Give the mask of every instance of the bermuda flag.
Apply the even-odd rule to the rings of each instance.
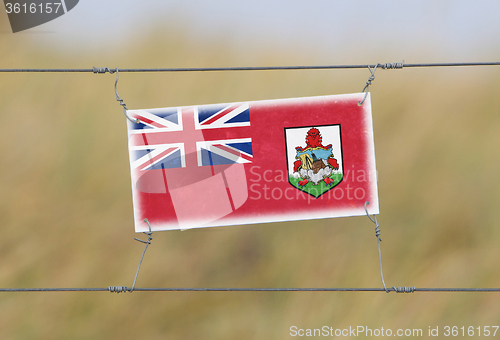
[[[136,233],[149,230],[144,218],[149,220],[153,230],[167,230],[325,218],[365,215],[364,204],[368,201],[369,214],[379,214],[370,95],[360,107],[364,94],[355,94],[184,107],[137,110],[129,110],[128,115],[140,120],[140,124],[128,121],[129,148]]]

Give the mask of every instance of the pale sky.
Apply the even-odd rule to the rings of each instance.
[[[298,50],[323,50],[318,60],[344,62],[373,62],[374,55],[395,59],[378,62],[397,62],[418,54],[426,56],[426,60],[409,60],[413,62],[490,61],[500,52],[498,45],[500,34],[500,0],[465,1],[433,0],[410,1],[328,0],[307,1],[289,0],[258,0],[246,1],[224,0],[167,0],[163,1],[147,0],[80,0],[79,4],[66,15],[53,21],[25,32],[15,33],[16,40],[36,33],[40,42],[54,44],[63,50],[94,49],[103,52],[121,42],[150,33],[153,27],[170,27],[176,23],[181,23],[188,28],[191,39],[207,40],[211,38],[222,38],[245,53],[257,49],[279,50],[282,46],[293,46]],[[4,29],[0,37],[4,45],[13,39]],[[1,21],[6,20],[6,14],[2,13]],[[338,60],[340,55],[345,56],[345,60]]]

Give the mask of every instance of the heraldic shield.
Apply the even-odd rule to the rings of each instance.
[[[285,128],[285,132],[287,159],[288,181],[292,186],[317,198],[341,183],[344,177],[342,151],[341,127],[340,124],[329,125]]]

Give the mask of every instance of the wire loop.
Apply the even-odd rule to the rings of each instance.
[[[119,68],[111,69],[107,67],[99,68],[101,67],[93,67],[92,71],[93,71],[94,74],[100,73],[98,74],[103,74],[108,73],[112,74],[116,72],[116,77],[115,86],[114,84],[116,99],[123,108],[124,112],[124,114],[128,120],[132,122],[138,124],[142,122],[138,119],[134,119],[129,116],[127,112],[128,109],[124,101],[119,95],[117,91],[117,85],[119,78]]]
[[[382,260],[380,242],[382,241],[380,237],[380,233],[381,233],[378,222],[375,215],[373,215],[373,219],[369,214],[367,209],[367,205],[370,203],[367,200],[364,204],[364,207],[366,214],[371,221],[376,225],[375,228],[375,235],[377,238],[378,246],[379,258],[379,262],[381,279],[383,284],[384,290],[388,293],[391,291],[386,287],[383,275]]]
[[[375,72],[378,66],[379,67],[383,69],[402,69],[404,66],[404,59],[403,62],[399,63],[398,62],[394,63],[386,63],[382,64],[378,63],[374,65],[374,66],[372,70],[371,65],[367,65],[368,68],[371,74],[366,83],[361,93],[365,93],[363,100],[360,102],[358,102],[358,106],[361,106],[365,101],[367,97],[368,93],[368,89],[371,84],[372,86],[372,82],[375,78]]]
[[[378,245],[379,256],[380,274],[384,289],[387,293],[393,291],[397,293],[414,293],[415,289],[415,287],[392,287],[392,289],[389,289],[386,287],[383,275],[382,260],[380,242],[382,241],[380,237],[381,232],[380,230],[380,226],[374,213],[373,218],[369,215],[367,208],[367,206],[369,203],[367,200],[364,205],[364,207],[366,214],[371,221],[375,224],[375,236],[377,237]]]
[[[362,91],[362,93],[365,93],[363,100],[360,102],[358,102],[358,106],[361,106],[365,101],[367,97],[368,93],[368,87],[373,83],[371,82],[375,79],[375,75],[374,75],[377,68],[380,64],[376,64],[372,71],[370,65],[368,65],[368,68],[371,73],[371,74],[367,81],[365,86]]]
[[[144,234],[148,236],[148,240],[146,241],[141,240],[137,238],[133,238],[138,241],[149,245],[150,243],[151,245],[152,236],[151,236],[153,232],[152,232],[150,223],[148,219],[147,218],[143,220],[148,224],[149,232],[143,232]]]
[[[143,220],[148,224],[149,232],[143,232],[144,234],[148,236],[148,237],[147,241],[144,241],[137,238],[133,238],[141,243],[145,243],[146,245],[143,252],[138,266],[137,269],[132,287],[129,289],[128,287],[124,286],[109,286],[108,289],[109,292],[113,292],[117,293],[128,292],[132,293],[134,290],[139,272],[146,251],[152,240],[152,233],[151,226],[147,218]]]
[[[152,234],[151,225],[147,218],[143,220],[148,224],[149,232],[143,232],[144,234],[148,236],[148,237],[147,241],[144,241],[137,238],[133,238],[136,240],[142,243],[146,244],[141,258],[138,266],[137,269],[133,284],[130,290],[131,294],[134,290],[138,275],[144,256],[146,251],[152,240]]]
[[[107,68],[106,69],[111,73],[117,72],[116,73],[115,89],[116,99],[123,108],[124,112],[124,114],[128,120],[132,122],[138,124],[142,122],[138,119],[134,119],[129,116],[127,112],[128,109],[126,105],[119,95],[117,91],[117,85],[119,78],[119,71],[117,67],[113,72]]]

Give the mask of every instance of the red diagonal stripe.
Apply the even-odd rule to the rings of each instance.
[[[220,112],[209,119],[202,123],[202,125],[207,125],[212,123],[222,117],[228,114],[232,111],[240,106],[240,104],[237,104],[230,106],[221,111]]]
[[[227,152],[245,159],[246,160],[251,161],[252,159],[253,158],[244,154],[239,151],[232,149],[220,144],[216,144],[218,145],[213,145],[213,146],[218,148]]]
[[[164,157],[177,148],[173,147],[175,148],[170,148],[168,149],[156,156],[151,159],[149,159],[138,167],[142,168],[141,169],[142,171],[145,166],[145,164],[149,163],[149,165],[153,165],[156,161]]]

